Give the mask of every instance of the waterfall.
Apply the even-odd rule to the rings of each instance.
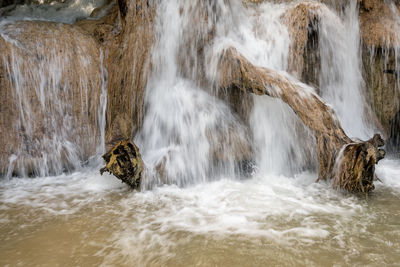
[[[201,86],[201,81],[191,79],[196,73],[196,66],[191,63],[201,60],[196,58],[196,51],[191,50],[190,44],[196,44],[201,37],[201,32],[208,29],[200,29],[193,26],[193,18],[202,19],[196,11],[203,8],[209,11],[214,7],[207,4],[203,4],[173,0],[171,1],[162,1],[158,4],[156,28],[156,38],[157,42],[154,47],[152,61],[154,69],[146,90],[146,112],[142,130],[139,135],[138,140],[146,164],[157,177],[161,171],[164,177],[163,183],[174,183],[182,186],[202,182],[213,179],[222,173],[226,175],[234,176],[235,166],[233,160],[236,153],[241,153],[240,143],[246,143],[248,138],[245,134],[245,128],[224,102],[218,99],[208,89]],[[216,5],[226,6],[220,0]],[[190,38],[194,38],[190,42],[186,43]],[[202,5],[200,9],[196,5]]]
[[[254,138],[252,144],[255,151],[255,157],[258,168],[261,173],[276,174],[292,174],[297,173],[310,165],[308,161],[315,160],[314,152],[315,143],[313,137],[290,108],[279,99],[274,99],[267,96],[254,96],[254,103],[249,120],[251,132]],[[231,29],[229,33],[220,37],[219,42],[236,47],[239,51],[255,65],[278,70],[285,74],[287,67],[290,39],[286,26],[280,18],[290,5],[283,4],[279,5],[269,3],[265,3],[253,8],[243,9],[232,9],[232,12],[239,12],[243,14],[237,28],[233,28],[228,24],[224,26]]]
[[[276,70],[292,79],[289,68],[291,38],[287,25],[282,18],[289,9],[294,8],[296,4],[275,4],[267,2],[256,4],[244,3],[239,0],[225,1],[221,0],[202,3],[175,0],[153,2],[157,7],[155,22],[155,43],[152,49],[152,70],[146,87],[144,123],[135,138],[148,168],[144,188],[161,183],[171,183],[183,186],[226,177],[237,178],[257,169],[260,173],[293,175],[302,171],[316,169],[315,140],[291,109],[279,99],[255,96],[247,99],[229,99],[237,92],[218,88],[219,71],[217,64],[221,52],[228,47],[234,47],[255,65]],[[2,22],[1,37],[7,41],[10,53],[2,58],[9,77],[18,116],[13,126],[20,144],[8,159],[7,173],[46,175],[79,168],[87,158],[97,159],[105,150],[105,121],[107,97],[107,70],[103,64],[105,52],[77,31],[49,23],[11,22],[24,14],[26,19],[32,19],[33,14],[18,7]],[[324,6],[318,10],[319,51],[321,62],[319,74],[319,94],[334,107],[348,135],[364,138],[370,137],[372,127],[365,115],[364,84],[361,73],[358,15],[358,5],[352,1],[340,15]],[[92,2],[67,1],[58,11],[58,22],[73,22],[64,20],[64,13],[70,9],[86,16],[96,7]],[[28,40],[28,31],[23,27],[36,31],[56,30],[70,34],[74,44],[56,42],[54,36]],[[245,103],[247,111],[240,112],[236,105]],[[49,7],[41,5],[35,12]],[[77,44],[85,40],[87,47]],[[213,42],[206,43],[210,35]],[[97,4],[104,5],[106,1]]]
[[[315,169],[316,156],[314,138],[288,106],[278,99],[255,96],[248,121],[238,120],[234,111],[217,97],[219,89],[213,87],[218,76],[217,60],[222,50],[232,45],[255,65],[275,69],[287,76],[290,38],[287,27],[280,17],[295,4],[279,4],[263,3],[244,7],[240,1],[215,1],[212,6],[208,4],[188,3],[179,1],[160,2],[157,12],[156,37],[157,42],[153,51],[153,71],[146,93],[146,111],[144,125],[138,139],[148,165],[154,173],[167,172],[168,181],[164,182],[182,185],[204,181],[227,170],[235,170],[232,158],[223,164],[223,168],[215,169],[215,161],[210,152],[217,142],[223,152],[235,150],[229,143],[224,143],[215,135],[220,133],[226,137],[233,127],[237,130],[239,139],[249,143],[254,154],[251,158],[261,173],[293,174],[309,168]],[[349,3],[344,13],[343,18],[326,8],[320,11],[319,37],[321,58],[320,85],[320,93],[335,109],[349,134],[363,138],[370,137],[371,131],[364,115],[364,97],[359,48],[359,32],[356,3]],[[213,45],[205,48],[204,56],[198,55],[193,44],[197,44],[212,27],[216,27]],[[208,21],[205,26],[194,22],[202,16],[201,12],[207,13]],[[204,69],[208,79],[205,83],[199,67],[203,61],[210,63]],[[249,126],[248,132],[239,129]],[[213,132],[213,136],[207,135],[207,131]],[[235,177],[229,171],[226,176]]]
[[[105,137],[106,121],[106,117],[107,95],[107,90],[108,74],[107,70],[104,65],[104,53],[105,53],[102,49],[100,52],[100,60],[101,82],[101,88],[100,99],[97,117],[98,122],[97,123],[100,131],[100,135],[99,144],[97,147],[97,150],[96,155],[101,155],[105,153]]]
[[[6,70],[8,84],[4,90],[10,90],[9,98],[3,99],[4,104],[14,108],[8,116],[10,135],[17,140],[13,143],[11,139],[6,145],[12,145],[7,175],[16,174],[22,176],[46,176],[78,169],[91,156],[104,151],[104,137],[107,76],[103,64],[103,56],[99,57],[97,45],[78,31],[71,30],[66,26],[47,23],[15,22],[2,22],[0,33],[2,38],[6,40],[1,60]]]
[[[358,10],[357,4],[388,4],[400,19],[400,6],[389,1],[295,0],[29,0],[29,5],[10,6],[0,10],[0,165],[0,199],[0,266],[326,266],[398,265],[400,261],[400,160],[388,157],[365,169],[360,163],[372,163],[382,154],[370,143],[360,143],[345,136],[368,138],[382,120],[377,111],[390,118],[388,110],[399,110],[394,96],[400,87],[398,75],[400,46],[377,47],[361,44],[367,26],[381,28],[386,19],[375,15],[381,11]],[[372,175],[376,169],[375,193],[365,197],[333,189],[335,179],[317,182],[318,166],[331,165],[330,175],[340,167],[337,154],[357,157],[356,165]],[[128,138],[138,147],[144,164],[136,156],[119,147],[112,150],[113,167],[118,170],[125,169],[128,156],[137,165],[128,167],[130,174],[140,169],[140,188],[131,188],[111,174],[98,172],[104,165],[103,153],[118,143],[126,144]],[[385,99],[371,113],[365,106],[374,97]],[[356,147],[353,154],[347,154],[343,147]],[[114,8],[101,20],[94,20],[109,11],[108,7]],[[375,126],[371,114],[379,117]],[[12,0],[0,0],[1,5]]]
[[[367,119],[365,115],[366,105],[366,92],[361,70],[362,64],[361,60],[360,39],[358,16],[358,5],[356,1],[350,1],[344,11],[343,18],[338,17],[336,14],[327,9],[321,15],[322,17],[319,32],[319,47],[321,59],[320,86],[322,97],[333,106],[341,122],[344,129],[349,136],[367,139],[373,135],[373,123]]]

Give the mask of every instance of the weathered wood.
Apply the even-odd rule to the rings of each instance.
[[[106,166],[101,169],[99,173],[109,172],[133,188],[139,188],[142,178],[144,166],[139,151],[138,147],[133,143],[128,140],[124,140],[126,141],[121,141],[112,149],[107,153],[103,155],[103,158],[106,162]]]
[[[379,134],[372,139],[366,142],[355,142],[348,137],[343,130],[334,112],[329,105],[310,88],[293,79],[273,70],[255,66],[250,62],[234,48],[228,48],[222,55],[219,62],[220,76],[220,86],[224,88],[236,87],[246,92],[279,98],[291,107],[301,120],[314,134],[317,140],[319,168],[318,180],[328,180],[337,177],[335,187],[354,191],[367,192],[374,188],[362,184],[366,181],[373,181],[375,165],[384,155],[384,151],[377,148],[385,144]],[[340,167],[339,171],[335,173],[335,165]],[[362,185],[354,186],[354,180]],[[344,153],[339,157],[339,152]],[[344,145],[346,147],[342,152]]]
[[[367,193],[374,189],[373,183],[375,176],[375,164],[385,156],[385,151],[382,149],[378,149],[379,146],[383,146],[384,142],[380,136],[377,134],[372,138],[365,142],[352,143],[344,146],[339,154],[334,178],[333,187],[339,189],[344,189],[348,191]]]

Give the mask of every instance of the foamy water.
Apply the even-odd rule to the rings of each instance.
[[[313,157],[315,144],[296,116],[282,101],[265,97],[255,97],[249,120],[245,122],[233,113],[229,105],[217,97],[213,85],[218,74],[215,60],[223,49],[233,46],[256,65],[275,69],[286,75],[290,39],[286,27],[279,18],[291,5],[275,5],[268,3],[245,8],[239,0],[204,2],[198,6],[190,1],[159,1],[155,26],[157,42],[152,52],[153,71],[146,89],[146,111],[143,128],[136,138],[148,168],[155,175],[146,178],[145,187],[154,190],[134,191],[111,175],[99,175],[97,166],[85,169],[77,166],[74,173],[34,178],[12,178],[0,182],[0,265],[21,266],[111,266],[115,265],[142,266],[215,266],[254,266],[277,265],[303,266],[340,265],[394,265],[400,262],[400,209],[398,202],[400,195],[400,161],[392,159],[381,161],[377,167],[376,190],[367,198],[333,190],[330,183],[315,183],[316,174],[302,171]],[[335,108],[347,132],[362,137],[369,134],[370,127],[362,121],[363,111],[356,108],[362,101],[358,38],[355,5],[350,5],[342,18],[328,9],[321,13],[322,29],[333,29],[334,33],[321,36],[326,46],[326,55],[333,53],[331,61],[323,61],[323,91],[325,99]],[[231,136],[242,142],[249,143],[255,153],[256,172],[246,180],[236,171],[233,156],[235,149]],[[205,48],[205,59],[213,59],[203,74],[195,45],[215,24],[217,28],[214,45]],[[104,139],[107,70],[100,66],[102,87],[98,112],[100,137]],[[203,27],[192,22],[200,6],[208,15],[208,25]],[[74,13],[88,16],[94,7],[90,5],[74,6]],[[211,148],[217,148],[229,157],[216,163]],[[14,18],[36,19],[23,9],[15,11]],[[56,14],[66,22],[76,20],[65,7],[65,13]],[[162,162],[167,177],[163,181],[156,173]],[[32,12],[45,20],[57,20],[41,14],[45,9]],[[198,81],[198,72],[205,75],[208,81]],[[96,152],[100,154],[104,149],[103,139]],[[348,114],[361,118],[357,124]],[[330,49],[340,44],[344,49]],[[342,68],[343,61],[351,63]],[[337,79],[330,80],[332,72]],[[20,108],[23,113],[29,109]]]
[[[91,171],[53,177],[30,179],[14,179],[0,183],[0,230],[4,240],[0,245],[0,264],[49,265],[56,263],[63,265],[73,264],[134,265],[172,265],[226,263],[239,263],[243,261],[244,265],[262,265],[270,261],[283,264],[317,265],[326,262],[342,264],[363,264],[396,263],[400,258],[400,231],[398,224],[400,209],[396,204],[400,196],[400,165],[398,160],[383,160],[377,171],[382,182],[376,182],[377,189],[368,199],[332,190],[329,183],[315,183],[316,174],[306,173],[293,177],[262,175],[238,181],[228,179],[182,188],[173,185],[160,187],[150,191],[138,192],[130,189],[115,178],[108,175],[100,176],[97,172]],[[28,247],[29,242],[38,242],[43,239],[47,241]],[[35,257],[36,252],[50,258]],[[254,258],[246,263],[248,257]]]

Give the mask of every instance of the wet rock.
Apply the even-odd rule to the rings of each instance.
[[[98,123],[99,119],[98,114],[102,84],[102,74],[100,68],[100,46],[94,39],[77,27],[59,23],[32,21],[21,21],[8,24],[2,26],[2,36],[0,40],[1,55],[0,62],[0,174],[8,173],[22,176],[59,174],[73,169],[93,155],[100,141],[101,133]],[[14,155],[16,159],[11,162],[10,157]]]
[[[101,169],[100,173],[108,172],[112,174],[119,179],[133,188],[138,188],[140,185],[143,173],[143,169],[144,167],[138,147],[133,143],[128,140],[120,141],[112,150],[102,156],[106,162],[106,166]]]
[[[116,6],[111,3],[95,9],[91,14],[90,18],[81,20],[75,23],[74,22],[74,26],[78,26],[90,35],[96,40],[100,43],[103,44],[110,42],[115,38],[114,29],[117,29],[116,23],[118,16],[118,12]],[[100,18],[98,19],[92,19],[94,18]]]
[[[396,115],[391,121],[390,124],[391,124],[390,135],[388,142],[388,148],[389,152],[391,152],[400,155],[400,110]]]
[[[312,83],[318,85],[318,79],[320,67],[319,51],[318,46],[318,25],[320,21],[320,14],[322,9],[327,9],[327,7],[321,3],[311,2],[301,2],[287,10],[281,17],[282,22],[287,25],[289,34],[292,41],[289,47],[288,70],[291,74],[307,83]]]
[[[368,98],[368,103],[378,118],[384,129],[384,134],[389,135],[393,126],[394,118],[400,109],[399,76],[398,62],[400,57],[399,49],[400,43],[400,39],[398,23],[398,14],[400,11],[398,1],[362,0],[360,7],[360,13],[359,20],[363,47],[362,45],[363,74],[366,86]]]
[[[145,89],[150,71],[151,50],[154,40],[153,26],[154,22],[155,7],[149,7],[146,0],[139,0],[137,1],[126,1],[126,13],[117,33],[117,35],[112,37],[110,44],[107,45],[109,51],[108,56],[105,60],[106,67],[108,71],[107,106],[107,110],[106,143],[110,143],[114,140],[118,140],[120,132],[119,125],[124,124],[126,125],[128,136],[124,136],[124,140],[135,135],[142,125],[144,110],[144,101]],[[144,7],[140,9],[133,7],[134,5]],[[124,16],[119,9],[118,9],[119,16]],[[118,119],[121,123],[113,123]]]

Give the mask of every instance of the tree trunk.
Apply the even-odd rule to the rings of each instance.
[[[354,192],[362,192],[366,193],[373,189],[373,182],[375,175],[375,164],[384,157],[385,152],[377,147],[385,145],[380,135],[375,135],[371,140],[364,142],[355,142],[348,137],[343,130],[333,110],[315,93],[313,89],[299,82],[276,71],[265,68],[254,66],[234,48],[228,48],[222,55],[219,62],[220,76],[220,86],[224,88],[235,87],[243,91],[260,95],[266,95],[280,99],[290,106],[303,122],[314,134],[317,140],[319,168],[318,180],[324,180],[335,179],[334,188],[342,188]]]

